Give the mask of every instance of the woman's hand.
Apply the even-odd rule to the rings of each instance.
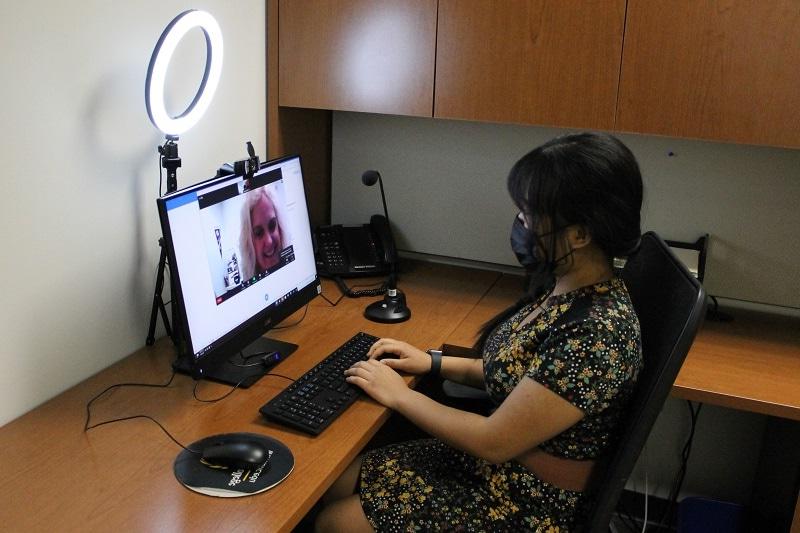
[[[344,372],[346,381],[361,388],[373,399],[390,408],[394,409],[399,398],[410,390],[401,376],[394,370],[381,361],[371,359],[358,362]]]
[[[381,362],[393,369],[416,375],[421,375],[430,372],[432,362],[429,354],[412,346],[408,343],[388,338],[382,338],[375,342],[368,352],[369,359],[384,357]]]

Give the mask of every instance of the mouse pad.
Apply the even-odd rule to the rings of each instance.
[[[269,459],[261,466],[252,470],[244,469],[224,469],[209,467],[202,463],[199,454],[184,450],[176,457],[174,464],[174,472],[176,477],[184,486],[196,492],[215,497],[238,497],[247,496],[265,491],[280,483],[290,474],[294,466],[294,458],[288,447],[273,438],[253,433],[230,433],[210,436],[197,441],[187,447],[193,450],[200,450],[219,441],[232,440],[251,440],[262,444],[268,451]]]

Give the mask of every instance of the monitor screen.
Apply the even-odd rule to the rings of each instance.
[[[265,163],[249,180],[239,176],[218,177],[158,199],[160,218],[177,294],[183,337],[183,359],[178,368],[191,371],[196,375],[249,387],[270,363],[286,357],[292,346],[275,345],[260,337],[270,328],[313,299],[321,290],[315,264],[300,158],[293,156]]]

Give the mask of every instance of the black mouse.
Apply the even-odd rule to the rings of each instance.
[[[215,468],[241,469],[250,470],[258,468],[268,461],[269,457],[268,451],[259,443],[252,441],[219,441],[210,444],[203,449],[201,461],[208,466]]]

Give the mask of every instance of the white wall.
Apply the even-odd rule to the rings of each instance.
[[[187,9],[204,9],[216,16],[226,40],[222,82],[205,118],[178,141],[183,165],[178,171],[179,187],[213,175],[220,163],[245,157],[245,141],[251,140],[259,154],[266,154],[265,2],[254,0],[204,0],[197,4],[178,0],[123,2],[84,0],[69,2],[32,0],[0,3],[0,53],[3,82],[0,86],[0,123],[3,132],[0,153],[4,172],[0,209],[4,245],[0,270],[4,284],[0,325],[0,425],[11,420],[144,345],[153,293],[160,231],[154,200],[159,192],[157,146],[165,139],[149,122],[144,105],[144,84],[149,57],[161,32],[174,16]],[[168,77],[168,108],[174,115],[184,110],[199,83],[205,60],[204,38],[197,28],[182,41]]]

